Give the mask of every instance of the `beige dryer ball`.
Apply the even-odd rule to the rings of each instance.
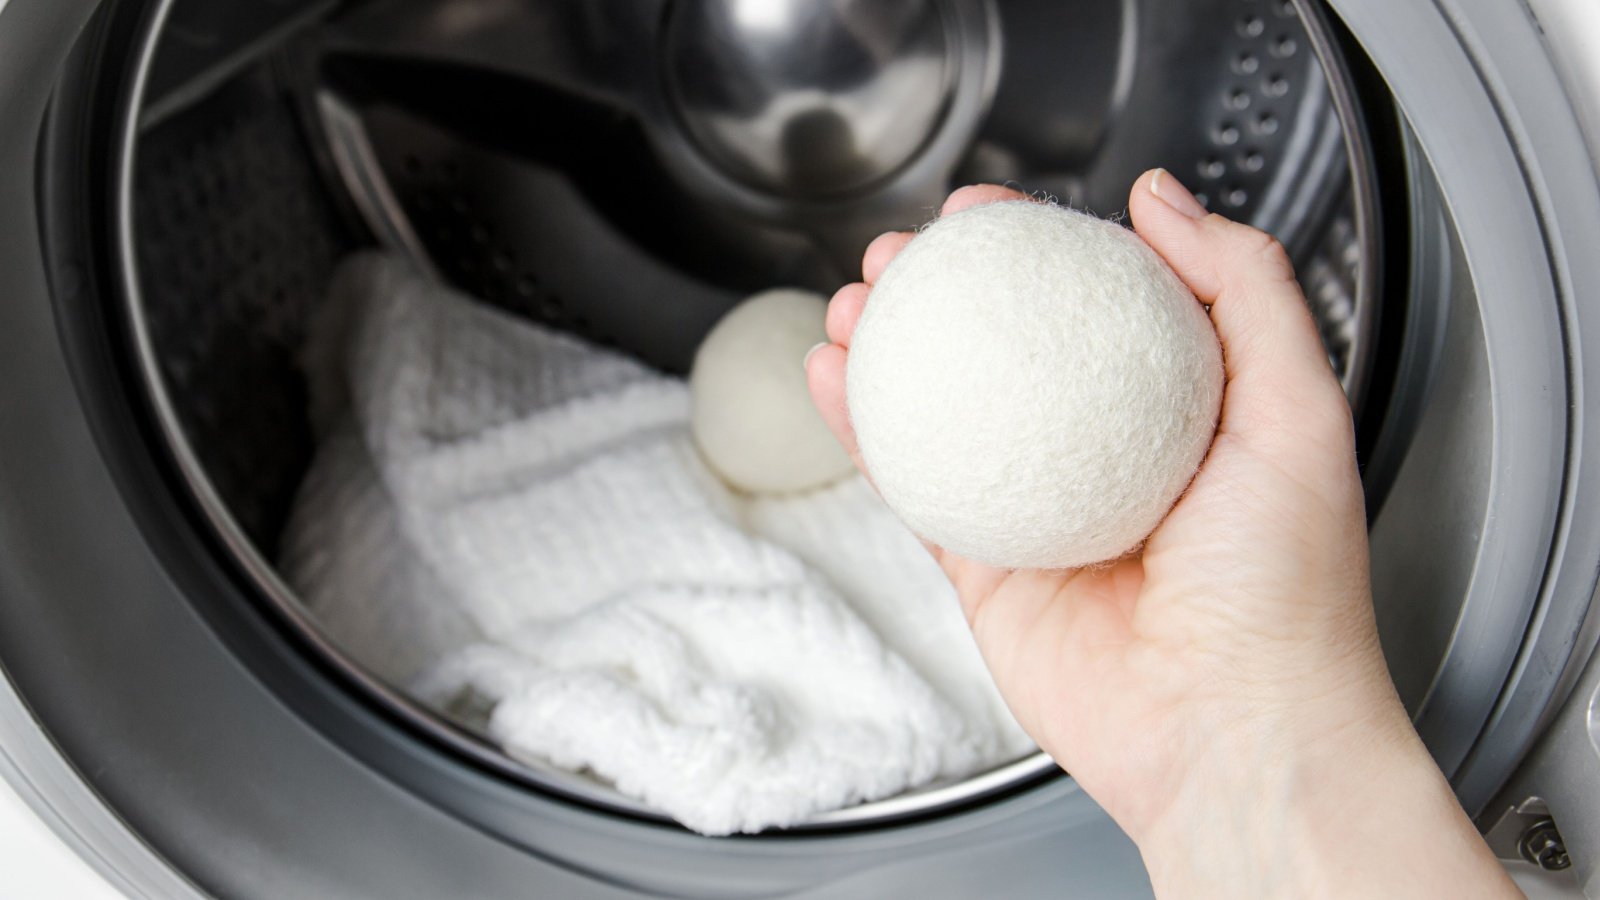
[[[1053,205],[1018,201],[980,206],[944,217],[927,228],[896,257],[874,287],[852,340],[847,371],[848,405],[866,467],[887,504],[917,534],[969,559],[1006,568],[1066,568],[1112,560],[1135,548],[1155,528],[1188,485],[1213,439],[1224,387],[1219,341],[1202,306],[1143,240],[1114,223]]]
[[[808,350],[825,339],[826,299],[812,292],[795,289],[775,289],[756,294],[735,307],[720,320],[697,349],[690,376],[692,435],[706,462],[729,485],[745,492],[771,494],[796,492],[828,484],[852,472],[853,466],[811,402],[801,361]]]

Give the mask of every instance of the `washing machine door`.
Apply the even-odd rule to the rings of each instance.
[[[1594,713],[1597,696],[1595,569],[1598,518],[1593,513],[1597,314],[1600,278],[1593,249],[1600,234],[1597,194],[1600,11],[1592,4],[1547,0],[1523,6],[1441,0],[1401,7],[1359,2],[1337,3],[1340,15],[1376,61],[1437,184],[1460,279],[1471,282],[1478,322],[1443,327],[1446,352],[1438,388],[1443,396],[1481,389],[1498,396],[1472,415],[1470,402],[1447,401],[1451,415],[1418,417],[1420,432],[1406,465],[1424,482],[1438,454],[1476,442],[1483,452],[1471,471],[1447,466],[1447,478],[1481,478],[1489,493],[1469,516],[1479,516],[1478,540],[1459,544],[1477,560],[1453,571],[1471,574],[1460,605],[1424,628],[1443,649],[1440,664],[1424,673],[1415,658],[1391,651],[1391,666],[1423,735],[1501,857],[1572,871],[1587,893],[1600,891],[1596,868],[1597,748]],[[1438,541],[1464,509],[1447,504],[1384,509],[1373,526],[1374,574],[1387,646],[1396,651],[1402,633],[1415,651],[1417,609],[1403,598],[1445,572],[1403,552]],[[1470,351],[1447,335],[1460,327],[1481,328],[1482,344]],[[1433,486],[1440,496],[1463,496],[1458,484]],[[1500,519],[1501,498],[1514,498],[1517,512]],[[1507,783],[1507,775],[1524,759],[1527,765]],[[1481,428],[1481,441],[1461,432]],[[1475,609],[1479,597],[1497,598]]]
[[[134,896],[933,896],[1141,896],[1149,891],[1136,850],[1068,778],[1034,773],[933,811],[789,834],[711,841],[658,821],[531,784],[384,703],[263,598],[247,552],[198,513],[194,487],[166,439],[118,310],[136,254],[127,142],[152,122],[236,84],[237,69],[207,64],[159,109],[126,102],[161,74],[138,52],[170,3],[0,0],[0,671],[0,776],[120,890]],[[1329,1],[1324,5],[1241,0],[1227,22],[1240,35],[1267,41],[1266,68],[1239,66],[1239,90],[1279,91],[1277,64],[1293,48],[1267,29],[1298,11],[1330,18],[1319,53],[1350,60],[1369,120],[1347,142],[1375,159],[1382,232],[1383,353],[1361,389],[1376,601],[1392,670],[1420,731],[1467,806],[1504,856],[1571,870],[1594,893],[1600,856],[1596,578],[1600,568],[1600,518],[1587,507],[1600,461],[1600,427],[1591,400],[1600,389],[1600,177],[1600,84],[1593,69],[1600,24],[1586,0]],[[263,45],[331,15],[337,3],[251,4]],[[285,183],[319,178],[247,133],[244,147]],[[283,217],[352,214],[384,230],[371,210],[283,206]],[[743,191],[774,178],[757,156],[737,161]],[[1085,5],[1085,14],[1133,18],[1129,1]],[[1218,176],[1218,200],[1246,192]],[[1231,148],[1241,131],[1215,130],[1219,148]],[[351,207],[385,196],[348,190]],[[695,138],[739,154],[710,131]],[[204,158],[172,163],[178,178]]]
[[[1527,5],[1537,29],[1514,36],[1498,30],[1531,18],[1492,7],[1453,11],[1464,48],[1494,99],[1529,196],[1540,217],[1540,236],[1520,252],[1541,253],[1568,311],[1563,320],[1566,364],[1568,483],[1561,501],[1572,527],[1552,547],[1543,590],[1532,608],[1516,663],[1488,721],[1483,745],[1458,781],[1483,797],[1498,780],[1494,770],[1521,757],[1517,770],[1479,811],[1478,821],[1498,855],[1566,874],[1588,896],[1600,895],[1600,655],[1595,649],[1600,626],[1590,575],[1569,571],[1573,580],[1562,585],[1563,557],[1576,549],[1581,558],[1595,539],[1594,476],[1575,455],[1597,428],[1594,338],[1599,322],[1592,248],[1597,237],[1594,172],[1600,169],[1600,5],[1566,0],[1533,0]],[[1508,221],[1483,223],[1505,236]]]

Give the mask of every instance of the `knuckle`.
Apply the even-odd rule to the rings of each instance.
[[[1279,239],[1256,230],[1251,251],[1251,255],[1264,271],[1283,278],[1292,277],[1292,267],[1286,250]]]
[[[1277,238],[1269,236],[1259,252],[1262,260],[1287,275],[1292,269],[1288,254],[1284,246]]]
[[[1276,237],[1252,227],[1236,223],[1229,223],[1233,226],[1229,238],[1233,245],[1233,257],[1237,268],[1274,281],[1293,280],[1293,267],[1285,247]]]

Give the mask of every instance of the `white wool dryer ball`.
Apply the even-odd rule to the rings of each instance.
[[[1119,225],[1054,205],[1016,200],[971,208],[936,220],[899,253],[875,285],[851,342],[847,374],[848,405],[864,461],[883,499],[915,533],[967,558],[1005,568],[1066,568],[1112,560],[1135,548],[1159,524],[1193,477],[1214,436],[1224,386],[1219,340],[1202,305],[1146,243]]]
[[[756,294],[735,307],[720,320],[698,348],[690,374],[691,428],[696,443],[709,466],[734,488],[753,493],[789,493],[820,486],[850,473],[854,467],[811,403],[802,362],[807,350],[825,339],[826,299],[812,292],[795,289],[775,289]]]

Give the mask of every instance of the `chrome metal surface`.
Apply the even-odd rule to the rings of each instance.
[[[900,168],[932,138],[953,98],[960,57],[950,51],[957,35],[946,35],[945,18],[937,0],[851,0],[819,4],[808,0],[680,0],[669,8],[665,38],[665,66],[673,108],[701,149],[718,165],[757,188],[786,196],[813,197],[846,194],[876,182]]]
[[[1375,266],[1351,267],[1342,260],[1355,245],[1370,257],[1376,208],[1364,195],[1345,192],[1371,175],[1349,172],[1351,122],[1360,120],[1322,72],[1338,53],[1283,0],[1102,0],[1067,5],[1018,0],[920,0],[916,3],[644,2],[375,0],[330,23],[314,43],[308,81],[336,95],[365,128],[378,171],[340,172],[354,197],[387,180],[399,205],[368,225],[379,235],[415,231],[445,277],[480,297],[632,353],[668,371],[685,371],[701,334],[739,297],[777,283],[830,292],[853,275],[864,244],[884,230],[920,227],[952,187],[981,180],[1013,183],[1080,208],[1115,215],[1139,171],[1158,164],[1184,174],[1208,204],[1278,234],[1303,265],[1319,269],[1328,345],[1352,398],[1359,402],[1371,351]],[[784,162],[786,122],[833,122],[799,139],[813,150]],[[829,131],[850,135],[859,160],[842,162],[826,146]],[[1326,241],[1334,214],[1351,218],[1345,247]]]
[[[1552,819],[1546,817],[1533,824],[1524,832],[1519,843],[1519,851],[1524,859],[1547,871],[1559,871],[1567,869],[1571,866],[1571,859],[1564,842]]]
[[[389,181],[381,176],[381,170],[365,129],[357,116],[340,97],[327,91],[318,91],[313,100],[332,161],[348,191],[349,197],[378,241],[385,246],[397,251],[418,271],[433,279],[441,278],[409,219],[404,216]]]
[[[1552,821],[1548,805],[1541,797],[1527,795],[1513,804],[1505,804],[1490,808],[1480,819],[1480,827],[1486,843],[1499,859],[1506,861],[1525,859],[1522,852],[1526,837],[1540,825]]]
[[[853,271],[862,245],[882,231],[921,224],[942,199],[992,99],[999,61],[998,12],[990,0],[920,0],[916,3],[791,4],[785,1],[736,7],[644,0],[547,0],[543,2],[376,0],[329,24],[314,46],[323,66],[310,78],[326,77],[363,112],[405,113],[437,126],[464,151],[499,153],[512,180],[549,168],[570,182],[579,199],[640,248],[716,287],[743,294],[777,282],[824,288]],[[781,13],[803,32],[788,38],[761,29]],[[588,284],[580,293],[641,297],[643,290]],[[375,144],[398,148],[394,139],[374,134]],[[703,29],[731,31],[715,41]]]

